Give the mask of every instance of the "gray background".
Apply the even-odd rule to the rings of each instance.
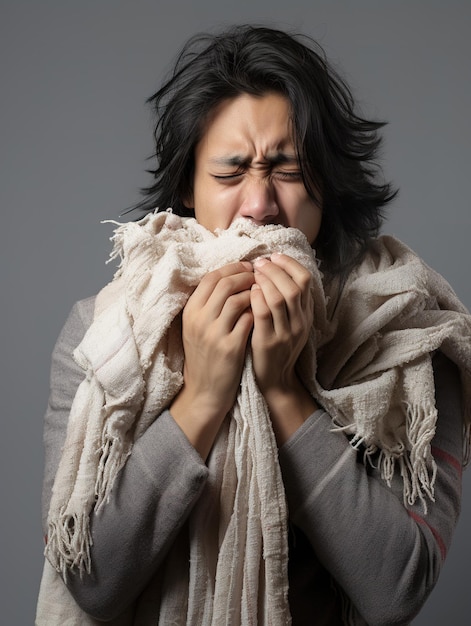
[[[0,3],[1,124],[1,199],[2,357],[1,395],[3,403],[1,446],[2,542],[1,623],[11,625],[32,624],[42,562],[40,503],[42,465],[42,418],[47,401],[50,352],[73,301],[96,292],[112,276],[112,268],[104,264],[110,249],[111,227],[98,224],[102,218],[116,218],[120,210],[136,201],[138,188],[150,181],[144,172],[151,147],[151,118],[143,101],[155,90],[182,42],[196,31],[240,21],[261,22],[305,32],[317,38],[351,83],[366,113],[389,120],[383,161],[385,172],[402,189],[384,229],[402,238],[450,281],[466,305],[471,306],[469,234],[471,224],[469,195],[471,130],[470,33],[471,2],[353,2],[301,0],[240,0],[225,7],[221,1],[51,1],[9,0]],[[440,581],[415,625],[468,624],[471,602],[467,586],[471,540],[466,531],[471,521],[471,474],[465,474],[463,511],[455,539]]]

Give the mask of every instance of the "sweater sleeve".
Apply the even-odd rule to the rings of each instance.
[[[208,469],[167,410],[157,419],[134,445],[132,454],[117,479],[109,502],[96,513],[92,513],[91,528],[93,543],[91,550],[92,571],[90,575],[73,575],[68,577],[67,584],[76,601],[83,610],[99,620],[107,621],[116,618],[138,597],[157,570],[183,526],[205,485]]]
[[[463,442],[462,411],[459,378],[455,367],[439,353],[434,359],[436,398],[439,417],[432,450],[437,466],[434,501],[428,503],[428,514],[424,514],[420,502],[406,509],[402,496],[402,479],[396,475],[390,489],[379,476],[377,470],[370,470],[363,464],[343,433],[333,432],[330,416],[323,411],[317,411],[293,436],[280,451],[280,459],[287,496],[291,520],[309,539],[320,561],[338,583],[367,623],[376,626],[407,624],[416,616],[436,582],[448,549],[460,510],[461,478]]]
[[[83,610],[99,620],[111,620],[125,610],[139,594],[153,575],[179,532],[205,485],[208,469],[168,412],[163,412],[134,445],[132,454],[117,478],[109,502],[97,513],[92,513],[91,526],[93,545],[91,549],[92,571],[90,575],[68,575],[66,583],[77,603]],[[52,357],[50,400],[45,418],[45,474],[43,490],[43,523],[45,529],[52,488],[66,434],[68,418],[73,399],[84,374],[72,358],[72,354],[91,322],[93,311],[93,299],[75,304],[57,342]]]
[[[69,414],[76,390],[84,377],[84,372],[75,362],[72,355],[74,350],[82,339],[93,317],[94,301],[93,297],[78,302],[74,305],[56,342],[51,358],[50,389],[48,404],[44,420],[43,440],[45,453],[45,460],[42,499],[42,522],[44,534],[47,534],[47,518],[54,480],[59,464],[66,436]]]

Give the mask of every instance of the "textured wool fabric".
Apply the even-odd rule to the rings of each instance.
[[[397,463],[404,475],[404,494],[409,502],[433,496],[433,462],[429,451],[436,419],[430,354],[438,347],[461,367],[464,390],[469,390],[471,320],[443,279],[424,265],[410,250],[392,238],[380,238],[349,278],[338,300],[325,294],[313,252],[301,232],[276,226],[257,227],[245,220],[236,221],[228,230],[211,234],[193,220],[183,220],[169,213],[159,213],[116,229],[114,254],[123,260],[114,280],[98,296],[94,321],[74,356],[88,374],[74,399],[64,451],[54,487],[49,517],[48,558],[65,577],[69,568],[90,569],[88,521],[91,509],[104,504],[117,474],[131,452],[133,442],[168,404],[182,386],[182,347],[178,315],[192,291],[206,273],[224,264],[280,251],[291,255],[311,270],[315,311],[313,327],[300,363],[300,375],[317,400],[330,412],[336,425],[354,436],[353,444],[363,443],[370,454],[380,447],[383,476],[389,480]],[[289,624],[287,596],[287,512],[276,447],[267,408],[258,390],[248,355],[240,390],[228,431],[222,429],[209,460],[212,491],[198,502],[190,518],[191,577],[185,590],[167,584],[162,603],[162,614],[175,616],[174,610],[181,607],[182,594],[188,597],[188,616],[182,623],[218,624],[231,614],[235,622]],[[234,493],[234,500],[227,502],[227,493]]]
[[[434,465],[430,450],[437,417],[431,359],[435,350],[439,349],[460,368],[464,398],[465,457],[468,461],[471,414],[471,317],[444,278],[430,268],[405,245],[392,237],[384,236],[374,241],[363,261],[350,275],[333,313],[328,313],[331,322],[328,337],[318,345],[318,371],[309,373],[311,359],[304,360],[302,369],[306,384],[335,421],[349,434],[353,435],[352,445],[363,444],[368,456],[380,450],[380,465],[383,477],[388,483],[398,467],[404,480],[404,500],[411,506],[419,497],[426,512],[428,498],[433,499]]]
[[[258,228],[246,220],[239,221],[228,230],[213,235],[194,220],[182,220],[170,213],[161,213],[118,228],[115,235],[115,255],[121,255],[122,262],[115,278],[97,297],[94,321],[73,356],[88,374],[80,386],[72,407],[66,443],[54,486],[50,509],[47,556],[66,578],[69,567],[89,571],[89,514],[94,506],[99,507],[105,503],[116,476],[131,451],[133,442],[168,405],[181,387],[183,358],[178,315],[195,287],[206,273],[228,263],[241,259],[252,260],[275,251],[285,252],[307,266],[316,277],[318,293],[323,289],[311,248],[301,231],[275,226]],[[234,407],[227,440],[222,443],[224,493],[234,493],[234,503],[221,517],[219,533],[205,523],[205,508],[211,505],[202,498],[194,512],[188,604],[188,623],[221,623],[222,616],[232,613],[236,621],[251,615],[256,619],[263,606],[266,614],[262,623],[289,624],[287,592],[287,513],[276,443],[265,403],[257,388],[248,354],[239,396]],[[175,615],[175,607],[170,589],[162,601],[162,611]],[[317,318],[326,322],[322,299],[318,299]],[[236,489],[229,490],[225,483],[232,483]],[[212,457],[218,457],[217,442]]]

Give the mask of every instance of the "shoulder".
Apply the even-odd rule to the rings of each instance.
[[[95,295],[84,299],[79,300],[73,305],[66,321],[65,327],[75,327],[75,326],[87,329],[91,324],[93,320],[96,297]]]
[[[74,320],[80,321],[83,325],[89,326],[93,319],[94,309],[95,307],[96,295],[77,301],[73,306],[69,315],[69,319]]]
[[[90,297],[77,301],[72,307],[64,324],[56,342],[55,349],[56,353],[64,347],[68,352],[71,348],[75,348],[80,342],[93,320],[96,295]]]

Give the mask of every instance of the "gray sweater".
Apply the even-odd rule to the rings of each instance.
[[[432,449],[438,468],[435,486],[435,502],[430,502],[425,516],[420,503],[406,509],[403,502],[401,478],[396,476],[391,487],[387,486],[373,466],[363,464],[360,453],[353,449],[345,435],[331,430],[331,418],[322,410],[317,410],[278,452],[290,512],[289,561],[290,605],[294,625],[314,624],[334,626],[342,624],[342,598],[347,597],[355,609],[357,623],[373,626],[409,624],[420,609],[436,582],[453,534],[460,507],[462,453],[462,415],[459,377],[455,367],[439,353],[433,357],[439,418]],[[144,625],[154,623],[158,614],[160,584],[165,575],[166,558],[170,548],[188,553],[187,520],[192,508],[205,488],[208,471],[206,465],[167,411],[161,415],[135,444],[132,454],[116,481],[110,500],[99,513],[92,515],[92,574],[82,577],[70,575],[66,583],[79,606],[97,620],[120,624]],[[71,356],[92,321],[94,298],[75,304],[53,351],[49,405],[45,418],[45,471],[43,495],[43,523],[45,532],[52,487],[66,433],[69,412],[76,390],[84,375]]]

